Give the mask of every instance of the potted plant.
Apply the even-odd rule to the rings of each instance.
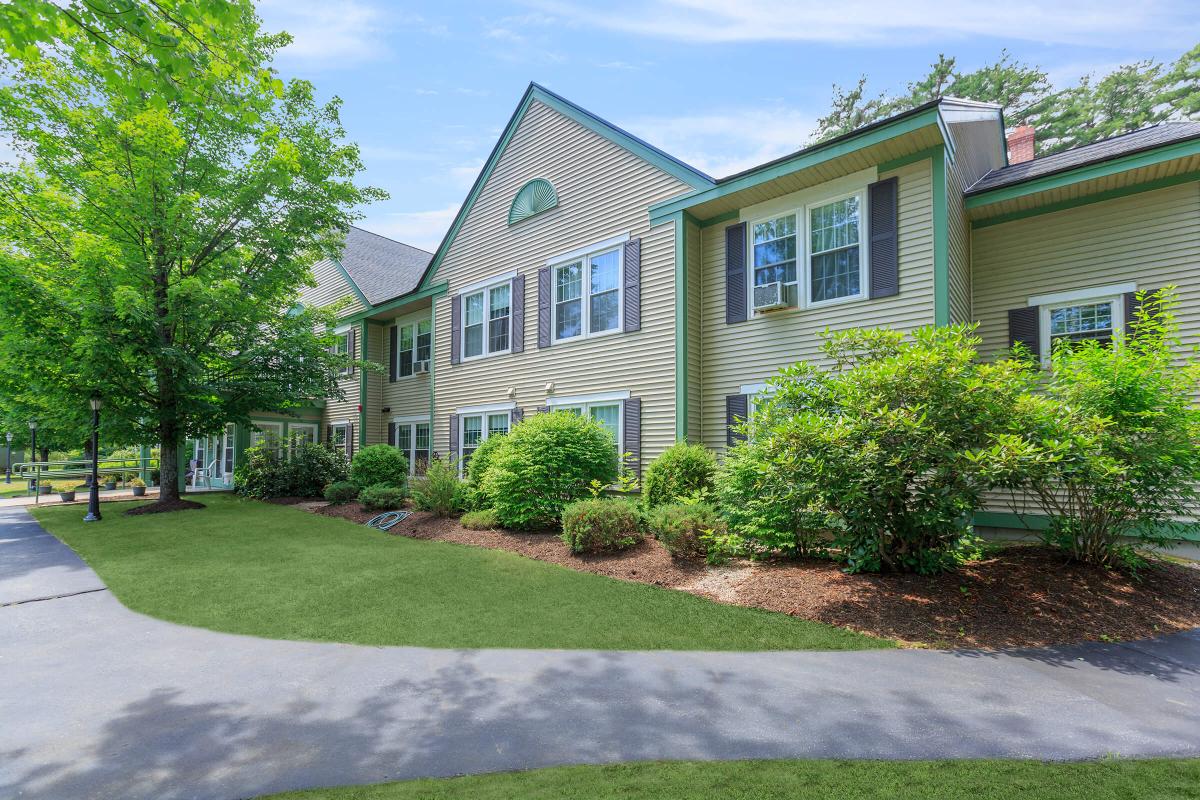
[[[145,496],[146,490],[146,483],[139,477],[134,477],[130,482],[132,489],[133,496],[137,497],[141,497]]]
[[[76,491],[73,483],[56,483],[52,488],[58,492],[61,502],[74,502],[76,498]],[[52,487],[48,486],[45,488],[49,489]]]
[[[114,490],[117,485],[117,478],[113,475],[105,475],[100,477],[103,482],[103,488],[106,490]]]
[[[38,483],[37,487],[38,491],[38,494],[45,495],[51,494],[54,488],[52,483],[48,481],[43,481]]]

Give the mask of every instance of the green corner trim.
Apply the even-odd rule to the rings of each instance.
[[[942,127],[940,114],[935,106],[917,114],[901,118],[851,137],[807,149],[791,157],[765,165],[724,182],[658,203],[650,207],[651,225],[666,221],[675,212],[726,196],[800,170],[820,164],[856,151],[912,132],[931,125]]]
[[[437,348],[436,297],[430,308],[431,335],[430,340],[429,392],[429,447],[430,453],[436,450],[434,443],[436,430],[435,419],[436,412],[435,397],[435,388]]]
[[[1007,512],[978,511],[973,514],[972,521],[974,525],[986,527],[1004,528],[1037,532],[1048,530],[1050,524],[1050,518],[1042,514],[1022,514]],[[1173,530],[1169,531],[1170,535],[1183,541],[1200,542],[1200,523],[1191,523],[1188,531],[1181,533]]]
[[[934,325],[950,325],[949,267],[948,216],[948,199],[949,189],[946,173],[946,155],[943,148],[937,147],[932,155],[932,209],[934,232]]]
[[[710,177],[688,166],[595,115],[536,84],[531,83],[505,127],[503,133],[492,150],[425,272],[420,285],[423,290],[433,280],[450,246],[473,207],[515,132],[534,101],[542,103],[671,175],[694,189],[709,187],[714,183]]]
[[[367,416],[367,394],[368,372],[365,368],[360,367],[359,392],[359,446],[366,446],[367,442],[366,420]],[[368,321],[364,319],[360,323],[359,337],[362,343],[360,349],[360,360],[367,361],[369,352],[368,343]]]
[[[966,208],[970,210],[1040,192],[1059,188],[1084,181],[1100,178],[1131,170],[1155,165],[1171,160],[1200,155],[1200,137],[1098,163],[1086,165],[1018,184],[998,188],[966,197]]]
[[[971,221],[971,229],[980,229],[1013,221],[1083,206],[1136,194],[1200,180],[1200,171],[1194,171],[1118,188],[1080,197],[1047,204],[1031,208]]]
[[[686,228],[687,217],[685,211],[677,211],[671,217],[674,227],[675,287],[675,370],[676,440],[686,440],[688,436],[688,370],[687,302],[688,282]]]
[[[366,308],[370,308],[371,304],[350,276],[338,258],[332,258],[331,260],[340,272],[354,293]]]

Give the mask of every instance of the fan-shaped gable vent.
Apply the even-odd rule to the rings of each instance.
[[[542,212],[557,207],[558,199],[554,188],[549,181],[538,177],[526,183],[518,192],[511,206],[508,219],[510,225],[520,222]]]

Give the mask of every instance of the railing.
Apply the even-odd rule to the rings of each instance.
[[[17,463],[12,466],[12,477],[17,481],[27,482],[27,492],[35,494],[35,503],[40,502],[41,488],[48,481],[76,478],[85,479],[91,477],[92,459],[80,459]],[[150,471],[160,468],[158,457],[102,458],[98,460],[98,471],[102,481],[106,477],[115,477],[120,486],[125,487],[133,477],[141,477],[149,484]]]

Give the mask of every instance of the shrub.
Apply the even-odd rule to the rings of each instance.
[[[462,509],[464,486],[458,475],[457,460],[452,458],[446,459],[434,458],[430,462],[424,474],[413,479],[412,486],[412,497],[414,504],[419,510],[431,512],[437,516],[448,516]]]
[[[495,511],[491,508],[464,513],[460,521],[463,527],[469,530],[488,530],[500,527]]]
[[[1139,308],[1131,332],[1111,347],[1094,340],[1061,344],[1051,354],[1051,370],[1042,393],[1024,398],[1012,431],[978,458],[997,484],[1025,494],[1051,520],[1045,539],[1077,560],[1100,565],[1121,565],[1136,569],[1143,561],[1124,539],[1135,536],[1151,544],[1168,545],[1183,532],[1175,518],[1194,513],[1200,470],[1200,411],[1191,404],[1200,383],[1200,364],[1191,358],[1181,365],[1174,354],[1180,350],[1173,289],[1139,295]]]
[[[406,499],[407,493],[404,489],[383,484],[378,484],[361,489],[358,498],[363,507],[369,510],[379,511],[394,510],[400,508]]]
[[[491,504],[484,489],[484,477],[491,463],[493,455],[503,440],[503,436],[492,436],[482,442],[472,454],[466,468],[466,482],[464,488],[465,506],[475,510],[481,510],[489,508]]]
[[[1032,388],[1037,373],[1025,359],[1005,359],[981,364],[977,358],[978,339],[973,326],[926,327],[907,334],[884,329],[824,333],[823,351],[835,364],[834,370],[821,370],[808,363],[793,365],[771,382],[775,394],[757,408],[752,424],[744,427],[750,441],[735,447],[722,468],[722,503],[736,532],[765,548],[796,555],[830,533],[850,571],[912,571],[930,573],[953,567],[967,557],[972,540],[969,522],[989,481],[973,456],[1012,425],[1015,404]]]
[[[146,488],[146,483],[140,476],[132,478],[129,482],[130,486],[137,488]]]
[[[349,502],[355,499],[359,496],[360,492],[358,485],[350,481],[339,481],[329,484],[324,491],[324,497],[330,504],[339,504]]]
[[[325,485],[346,480],[348,468],[344,454],[324,446],[312,443],[302,443],[293,448],[290,460],[284,458],[267,443],[246,449],[244,460],[235,470],[235,490],[242,495],[263,499],[288,496],[318,497],[323,496]]]
[[[603,485],[613,484],[618,478],[618,457],[611,435],[594,419],[568,411],[558,411],[537,415],[522,422],[498,441],[483,479],[483,489],[496,511],[499,520],[505,528],[524,529],[553,525],[560,520],[566,506],[589,495],[591,482],[596,481]]]
[[[603,499],[587,499],[567,505],[562,514],[562,539],[574,553],[616,551],[630,547],[640,541],[638,509],[631,501]]]
[[[355,454],[350,466],[350,480],[361,488],[382,485],[405,489],[408,483],[408,461],[402,452],[396,448],[386,444],[367,446]]]
[[[647,467],[642,484],[642,505],[647,511],[661,505],[674,502],[682,498],[697,496],[706,497],[713,489],[717,465],[714,453],[705,446],[681,441],[664,451]]]
[[[726,522],[712,505],[705,503],[672,503],[655,507],[647,516],[647,529],[675,557],[702,557],[707,555],[709,539],[722,537],[726,532]]]

